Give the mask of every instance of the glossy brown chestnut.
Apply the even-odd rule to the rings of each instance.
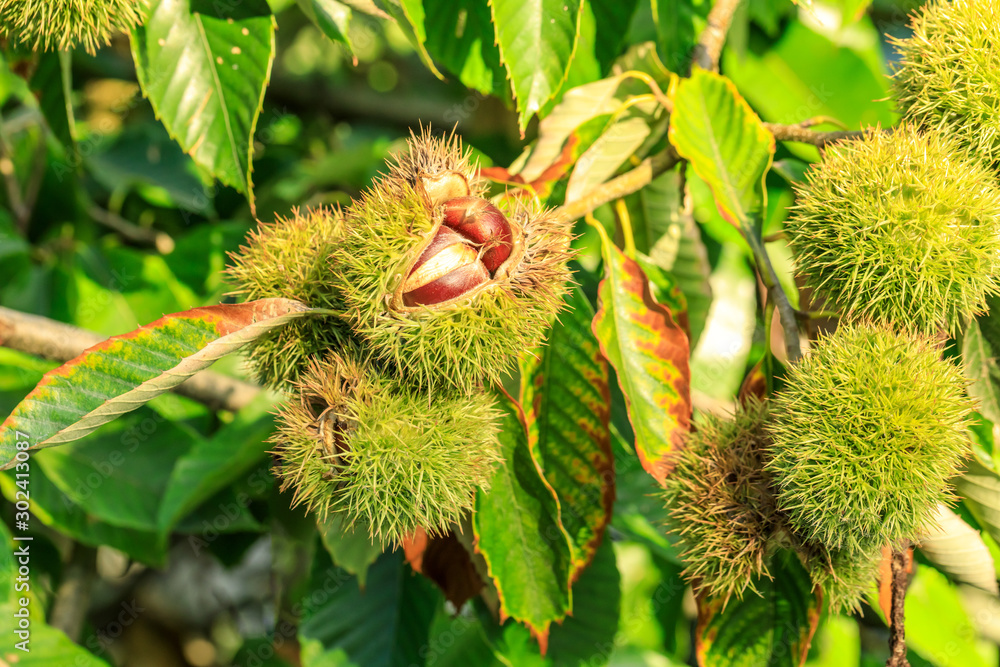
[[[492,275],[510,256],[513,240],[512,230],[508,221],[499,209],[484,199],[477,197],[456,197],[445,202],[444,220],[443,224],[458,232],[482,249],[481,261]]]
[[[436,304],[456,298],[482,284],[490,280],[490,276],[482,262],[477,261],[461,266],[453,270],[437,279],[404,293],[403,298],[404,305],[411,307]]]

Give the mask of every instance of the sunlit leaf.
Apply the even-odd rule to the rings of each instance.
[[[598,228],[602,238],[605,275],[599,290],[599,308],[593,322],[593,331],[600,342],[602,352],[615,369],[628,406],[628,413],[635,435],[635,449],[643,466],[661,485],[669,471],[668,456],[680,447],[689,428],[691,411],[690,392],[689,346],[687,336],[669,311],[653,299],[648,281],[641,268],[613,245],[602,229]]]
[[[523,132],[532,116],[558,91],[565,77],[577,46],[578,31],[583,4],[582,0],[491,0],[493,22],[496,27],[496,40],[499,46],[502,60],[511,81],[517,105],[520,127]]]
[[[352,18],[352,11],[350,6],[337,0],[296,0],[302,10],[323,34],[333,41],[342,44],[353,56],[353,47],[350,41],[349,30]]]
[[[681,156],[689,160],[694,170],[711,187],[718,209],[724,218],[748,236],[754,233],[752,214],[758,207],[764,178],[775,150],[774,139],[730,81],[722,76],[695,68],[691,77],[681,82],[676,93],[669,134],[671,141]]]
[[[567,297],[568,306],[550,332],[544,345],[521,359],[521,403],[524,407],[529,443],[546,478],[559,500],[561,522],[569,535],[573,564],[571,578],[575,579],[591,560],[609,522],[614,495],[613,457],[610,449],[608,368],[590,329],[594,309],[578,288]]]
[[[118,416],[134,409],[176,386],[213,362],[288,321],[310,314],[310,309],[300,302],[277,298],[238,304],[201,307],[163,317],[130,333],[113,337],[88,349],[76,358],[49,372],[0,426],[0,462],[5,468],[13,465],[20,443],[29,443],[32,450],[77,440]]]
[[[572,605],[569,586],[572,561],[569,538],[560,523],[559,506],[553,490],[542,475],[530,451],[524,423],[519,407],[512,401],[501,401],[504,414],[501,436],[502,454],[506,464],[497,468],[488,493],[478,493],[473,521],[477,549],[487,563],[488,571],[500,597],[500,613],[503,618],[510,617],[526,625],[537,639],[543,650],[547,645],[550,625],[565,618]]]
[[[939,504],[937,511],[936,526],[920,537],[919,542],[920,549],[928,559],[954,581],[971,585],[996,595],[1000,594],[997,583],[994,564],[989,550],[978,531],[971,527],[945,505]]]

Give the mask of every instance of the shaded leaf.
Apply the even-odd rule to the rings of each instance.
[[[752,213],[757,209],[764,178],[776,148],[773,137],[736,89],[732,82],[720,75],[695,68],[691,77],[681,82],[676,93],[669,134],[670,140],[681,156],[689,160],[694,170],[711,188],[718,208],[723,217],[749,237],[753,233]]]
[[[431,623],[440,598],[431,583],[405,566],[401,553],[385,553],[370,569],[365,587],[361,589],[356,579],[324,557],[316,557],[307,595],[300,606],[307,612],[298,629],[300,640],[321,642],[324,652],[314,652],[303,663],[303,667],[344,663],[333,661],[338,653],[346,654],[353,664],[366,667],[390,667],[398,665],[422,665],[426,662],[420,651],[425,648]]]
[[[638,0],[592,0],[588,3],[593,12],[596,24],[597,32],[594,42],[595,55],[601,67],[601,73],[607,72],[620,53],[628,32],[628,28],[638,5]]]
[[[353,528],[346,529],[344,515],[335,513],[329,515],[326,521],[317,520],[317,525],[324,547],[335,565],[356,576],[360,585],[365,587],[368,569],[384,550],[384,546],[373,541],[366,526],[356,524]]]
[[[248,0],[232,5],[204,0],[151,0],[144,24],[133,30],[132,47],[139,82],[159,118],[185,151],[200,165],[221,181],[247,195],[253,212],[252,171],[253,137],[275,53],[275,22],[265,0]]]
[[[666,66],[673,71],[683,73],[688,68],[691,54],[698,37],[707,23],[706,19],[711,3],[707,2],[694,2],[690,0],[652,0],[653,16],[658,38],[657,43]]]
[[[599,308],[591,326],[601,345],[601,351],[615,369],[628,409],[628,415],[635,434],[635,449],[644,469],[662,484],[669,470],[668,456],[680,447],[689,428],[691,415],[689,353],[687,337],[670,312],[653,299],[648,281],[641,268],[613,245],[599,226],[606,274],[599,287]]]
[[[582,0],[491,0],[493,22],[496,27],[496,40],[513,89],[522,133],[531,117],[558,91],[567,73],[576,48],[583,4]]]
[[[939,504],[937,510],[936,527],[920,537],[919,544],[921,550],[927,558],[954,581],[974,586],[995,595],[1000,595],[992,557],[979,532],[966,523],[956,514],[943,504]]]
[[[174,465],[202,438],[182,423],[167,418],[151,408],[144,407],[97,431],[85,440],[72,443],[66,447],[38,452],[31,459],[32,471],[42,470],[48,479],[74,503],[85,508],[88,515],[108,524],[142,531],[159,532],[159,511]]]
[[[61,667],[68,664],[77,667],[108,667],[108,663],[98,658],[69,639],[63,632],[48,625],[44,616],[45,602],[32,589],[41,589],[41,585],[33,581],[27,582],[29,589],[22,588],[25,583],[17,574],[18,565],[11,553],[25,545],[31,551],[32,542],[24,541],[15,542],[4,523],[0,522],[0,608],[0,613],[10,629],[4,632],[5,636],[3,648],[0,654],[0,664],[21,667]],[[16,634],[18,626],[15,614],[27,609],[29,625],[24,636]],[[19,603],[24,598],[29,602],[25,608]]]
[[[580,665],[595,666],[606,664],[615,648],[615,639],[618,631],[621,602],[621,577],[618,570],[614,548],[611,540],[604,540],[596,551],[592,562],[573,586],[574,595],[573,614],[551,629],[549,651],[554,667],[576,667]]]
[[[569,536],[572,559],[571,579],[575,580],[592,559],[610,519],[614,496],[614,472],[609,430],[610,400],[607,365],[589,327],[594,315],[590,303],[580,289],[575,289],[567,297],[567,307],[553,326],[544,345],[521,358],[521,403],[524,407],[529,446],[559,501],[560,520]]]
[[[196,441],[189,451],[179,458],[171,471],[169,481],[158,510],[159,529],[165,536],[180,518],[220,491],[228,487],[266,459],[268,447],[267,438],[273,430],[273,417],[269,412],[275,401],[275,396],[262,392],[257,398],[238,413],[232,422],[221,429],[210,438]]]
[[[68,442],[83,437],[99,426],[136,408],[177,385],[223,356],[292,319],[310,314],[310,309],[300,302],[277,298],[240,304],[203,307],[165,316],[132,332],[113,337],[90,348],[74,359],[49,372],[0,426],[0,462],[5,468],[13,464],[18,442],[28,441],[32,450]]]
[[[70,95],[72,88],[72,74],[68,51],[39,53],[37,67],[29,83],[38,100],[38,104],[52,133],[65,149],[73,151],[75,144],[75,120]]]
[[[822,611],[822,593],[813,589],[810,577],[793,552],[781,551],[775,554],[769,567],[774,577],[753,582],[760,595],[748,590],[741,599],[734,599],[724,606],[720,600],[699,599],[696,653],[700,667],[798,667],[804,663]]]
[[[569,538],[559,520],[559,503],[532,456],[520,408],[510,399],[501,402],[504,415],[500,438],[504,465],[498,467],[487,493],[480,492],[477,496],[473,524],[477,550],[484,558],[499,595],[501,619],[510,617],[528,626],[544,651],[548,641],[549,628],[552,622],[562,620],[572,607],[569,585],[572,561]]]

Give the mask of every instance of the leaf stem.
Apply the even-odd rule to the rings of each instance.
[[[617,199],[614,204],[615,213],[623,239],[623,250],[630,259],[635,260],[637,253],[631,219],[626,205],[624,199]]]

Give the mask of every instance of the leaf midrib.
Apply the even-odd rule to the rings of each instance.
[[[237,142],[233,130],[229,111],[226,103],[226,99],[211,48],[207,38],[207,33],[200,13],[192,11],[192,16],[198,30],[205,53],[214,84],[215,90],[218,97],[222,116],[224,120],[228,142],[231,150],[231,156],[242,181],[248,186],[247,176],[242,167],[236,148]]]

